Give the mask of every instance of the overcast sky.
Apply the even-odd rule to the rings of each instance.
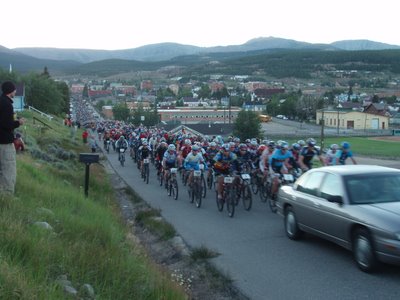
[[[269,0],[96,0],[13,0],[2,6],[0,44],[8,48],[25,47],[43,47],[97,49],[127,49],[155,43],[169,42],[206,47],[242,44],[253,38],[270,36],[314,43],[329,43],[340,40],[357,39],[364,39],[396,45],[400,45],[398,1],[391,0]]]

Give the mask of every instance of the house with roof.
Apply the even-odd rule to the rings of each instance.
[[[13,99],[13,107],[15,112],[19,111],[23,111],[25,106],[25,85],[22,83],[18,84],[16,84],[16,94]]]
[[[316,116],[316,120],[324,120],[324,125],[327,127],[337,128],[338,130],[343,129],[366,130],[382,130],[389,129],[389,117],[390,116],[386,115],[364,112],[357,110],[350,109],[332,108],[323,109],[317,110]]]
[[[242,108],[243,110],[248,111],[261,112],[266,110],[267,106],[268,105],[261,103],[263,102],[257,101],[247,101],[243,103]]]
[[[204,103],[206,106],[207,104],[206,102],[202,103],[201,99],[190,97],[182,97],[181,100],[183,100],[184,106],[191,107],[198,107],[201,103],[204,107]]]
[[[388,110],[387,105],[383,103],[371,103],[364,107],[364,112],[379,115],[385,115],[390,116],[390,114]]]

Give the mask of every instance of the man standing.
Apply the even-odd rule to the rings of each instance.
[[[15,120],[13,106],[13,99],[16,93],[16,86],[10,81],[5,81],[2,85],[2,94],[0,97],[0,194],[14,194],[16,179],[16,151],[13,143],[14,139],[14,129],[23,124],[24,120],[22,119]]]

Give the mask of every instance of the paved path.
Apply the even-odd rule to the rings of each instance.
[[[189,202],[187,190],[179,181],[179,200],[174,200],[168,196],[165,190],[157,184],[154,167],[151,167],[150,184],[145,184],[139,175],[137,168],[128,157],[124,168],[117,162],[117,154],[113,152],[106,156],[119,175],[147,202],[153,207],[161,211],[163,218],[174,226],[179,234],[190,247],[194,248],[203,246],[221,254],[212,260],[220,271],[228,275],[239,289],[253,300],[278,299],[326,299],[400,299],[400,274],[398,268],[389,266],[385,268],[381,276],[370,276],[359,271],[352,260],[351,253],[331,243],[309,236],[301,242],[290,241],[285,235],[282,218],[270,212],[266,204],[260,202],[258,195],[253,195],[253,208],[249,211],[245,211],[240,203],[233,219],[229,218],[226,211],[219,212],[216,207],[214,191],[207,190],[207,196],[200,209]],[[380,161],[367,161],[374,164]]]

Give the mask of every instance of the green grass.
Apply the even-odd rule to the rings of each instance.
[[[378,140],[372,137],[330,137],[324,139],[324,149],[328,148],[332,144],[337,144],[340,146],[341,143],[345,141],[349,142],[351,145],[351,149],[356,157],[358,155],[374,157],[378,157],[386,159],[400,159],[400,141]],[[301,139],[307,140],[307,138],[300,137],[295,139],[288,139],[288,142],[292,143],[296,142]],[[321,144],[320,137],[314,137],[317,141],[317,145]]]
[[[156,235],[162,240],[167,240],[173,238],[176,234],[174,227],[170,224],[164,221],[161,217],[160,211],[155,209],[150,209],[148,210],[140,211],[135,218],[136,222],[140,223],[151,232]]]
[[[139,246],[129,236],[129,231],[122,220],[113,189],[104,170],[98,165],[92,165],[90,169],[89,198],[84,197],[83,187],[84,177],[84,166],[76,160],[63,161],[59,159],[55,162],[32,158],[29,153],[18,154],[17,163],[17,183],[15,197],[0,197],[0,299],[68,299],[57,281],[60,276],[66,276],[78,291],[85,284],[90,284],[94,289],[96,299],[187,299],[185,292],[164,273],[157,268]],[[78,141],[72,141],[68,135],[68,129],[51,122],[57,131],[47,130],[43,135],[33,126],[28,113],[24,115],[28,120],[24,133],[33,142],[27,146],[46,152],[43,141],[60,144],[63,149],[81,152],[88,152]],[[35,222],[47,222],[53,230],[41,228]]]
[[[205,260],[216,257],[219,255],[217,252],[211,250],[204,246],[200,246],[200,247],[195,248],[191,251],[191,255],[190,256],[193,261],[204,260]]]
[[[347,141],[351,144],[351,148],[354,154],[359,155],[375,157],[380,157],[390,159],[400,159],[400,141],[385,141],[379,140],[369,137],[346,137],[344,138],[329,138],[325,139],[325,144],[328,148],[331,144],[336,144],[340,145],[343,141]]]

